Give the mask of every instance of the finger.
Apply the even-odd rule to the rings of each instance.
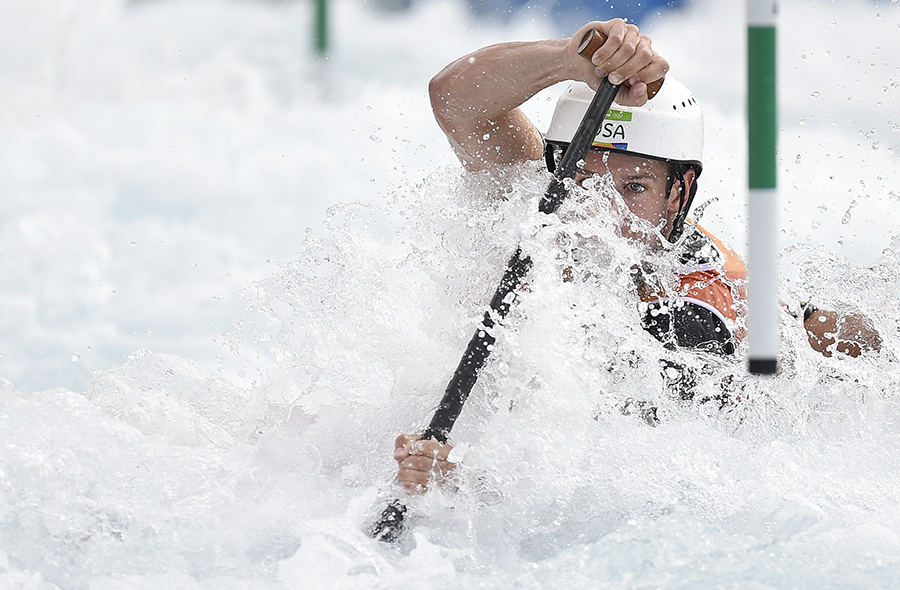
[[[445,475],[455,469],[456,465],[447,461],[440,460],[419,456],[410,456],[399,463],[399,470],[405,470],[418,471],[424,473],[431,473],[439,475]]]
[[[621,105],[634,106],[641,106],[647,103],[648,97],[648,92],[647,85],[642,82],[639,82],[629,87],[624,85],[620,87],[616,97],[616,102]]]
[[[415,455],[426,456],[430,458],[435,458],[441,460],[446,460],[453,447],[433,440],[418,440],[411,446],[411,454]]]
[[[395,442],[394,459],[400,462],[410,455],[410,450],[415,443],[421,438],[417,435],[407,434],[401,434],[396,438]]]
[[[421,437],[415,434],[401,434],[396,437],[395,444],[397,446],[408,446],[414,442],[418,441]]]
[[[646,103],[649,97],[649,87],[646,85],[664,77],[669,68],[668,62],[656,53],[651,63],[636,75],[629,78],[630,89],[626,86],[621,87],[616,99],[619,104],[631,106],[641,106]]]
[[[591,60],[594,65],[609,72],[614,71],[621,67],[634,55],[641,43],[642,39],[635,25],[626,25],[621,29],[617,29],[594,54]]]
[[[400,469],[408,469],[426,472],[431,471],[435,465],[436,461],[431,457],[416,455],[411,455],[402,461],[399,464]]]
[[[595,66],[607,61],[616,51],[627,33],[627,26],[624,20],[620,19],[613,19],[609,21],[597,21],[591,22],[581,27],[573,36],[573,40],[580,42],[593,30],[599,32],[607,40],[589,57]]]
[[[665,77],[669,69],[668,61],[650,48],[649,39],[646,44],[642,44],[640,48],[636,51],[636,55],[634,61],[630,61],[618,71],[626,77],[629,84],[633,85],[639,82],[650,84]],[[649,57],[649,62],[645,62],[645,57]],[[638,68],[633,72],[630,71],[635,68]]]
[[[614,54],[607,62],[601,64],[600,68],[610,73],[609,78],[612,83],[619,84],[637,76],[645,68],[651,65],[653,61],[654,53],[648,42],[637,39],[633,41],[629,38]]]
[[[451,473],[455,469],[455,465],[445,462],[439,462],[428,465],[424,465],[415,461],[408,460],[403,462],[398,470],[397,479],[404,481],[415,481],[421,483],[425,483],[433,479],[440,479]]]

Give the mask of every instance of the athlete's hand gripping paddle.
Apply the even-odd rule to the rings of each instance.
[[[511,258],[481,323],[468,345],[428,426],[422,434],[422,439],[432,439],[446,444],[450,432],[489,355],[491,347],[495,341],[492,331],[497,322],[506,317],[515,295],[533,264],[518,248]],[[575,176],[595,138],[618,91],[618,85],[613,85],[604,77],[572,140],[561,159],[539,205],[540,212],[547,214],[555,213],[568,194],[563,181]],[[371,537],[388,542],[396,541],[402,532],[406,506],[396,498],[385,508],[380,517],[369,530]],[[588,59],[607,39],[597,31],[589,31],[579,46],[578,53]],[[662,84],[661,79],[648,86],[648,97],[654,96]]]

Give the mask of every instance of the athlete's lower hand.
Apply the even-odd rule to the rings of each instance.
[[[452,449],[450,445],[440,443],[434,440],[422,440],[419,435],[403,434],[398,436],[395,443],[394,458],[398,463],[398,473],[396,479],[409,493],[418,494],[426,491],[430,482],[435,481],[439,483],[448,479],[448,475],[455,469],[455,464],[447,460]]]

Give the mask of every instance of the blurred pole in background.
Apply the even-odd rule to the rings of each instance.
[[[326,55],[328,50],[328,11],[327,0],[313,0],[314,4],[314,44],[316,53],[319,57]]]
[[[747,334],[749,347],[749,371],[754,374],[773,375],[777,369],[778,335],[777,282],[777,159],[776,155],[777,139],[776,30],[777,0],[747,0],[748,32],[748,91],[747,95],[749,210],[748,302]]]

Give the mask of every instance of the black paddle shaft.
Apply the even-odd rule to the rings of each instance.
[[[462,358],[429,425],[421,436],[426,439],[434,439],[444,444],[477,378],[478,373],[485,363],[495,340],[492,331],[496,322],[506,317],[516,293],[532,266],[530,258],[522,254],[521,249],[517,249],[507,264],[505,272],[490,302],[490,309],[485,314],[481,324],[470,341]],[[594,97],[571,142],[563,155],[539,205],[539,210],[547,215],[555,213],[567,196],[565,181],[575,177],[579,169],[579,163],[585,158],[616,95],[618,88],[604,79]]]
[[[532,265],[532,260],[518,248],[507,264],[506,269],[480,325],[471,339],[446,389],[443,397],[422,437],[445,443],[490,353],[495,340],[492,332],[497,322],[505,318],[515,297]],[[555,213],[567,196],[565,181],[574,178],[580,168],[579,164],[586,156],[618,91],[618,87],[604,78],[594,96],[571,142],[565,151],[539,204],[539,210],[546,214]],[[398,539],[402,531],[406,507],[400,500],[394,499],[383,511],[380,518],[369,530],[371,537],[391,543]]]

